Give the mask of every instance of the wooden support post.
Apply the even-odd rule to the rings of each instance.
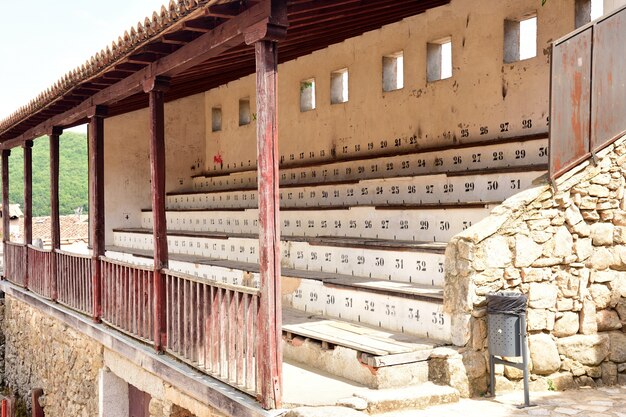
[[[256,66],[257,136],[259,225],[259,251],[261,290],[261,296],[259,312],[259,358],[257,362],[261,387],[260,400],[263,407],[267,409],[280,407],[282,386],[282,352],[281,348],[282,330],[281,287],[281,268],[279,206],[279,161],[277,127],[277,45],[275,41],[261,40],[255,43]]]
[[[101,292],[101,272],[100,257],[105,254],[105,226],[104,203],[104,118],[106,114],[106,108],[96,107],[90,116],[88,136],[89,164],[89,192],[90,242],[92,246],[92,266],[93,318],[94,322],[100,322],[102,313]]]
[[[150,139],[150,150],[152,197],[154,256],[154,339],[156,352],[163,352],[167,344],[165,306],[165,277],[163,272],[168,266],[167,230],[165,204],[165,177],[166,169],[164,111],[164,94],[169,86],[169,79],[158,77],[148,81],[144,85],[144,91],[149,94]]]
[[[55,251],[60,249],[60,230],[59,207],[59,140],[63,130],[55,126],[49,136],[50,150],[50,193],[51,215],[51,244],[53,253],[51,257],[50,295],[52,300],[57,300],[58,293],[56,259],[56,255]]]
[[[2,242],[10,242],[10,221],[9,198],[9,158],[11,151],[7,149],[2,149],[2,205],[3,233]],[[6,254],[6,244],[3,252]]]
[[[24,243],[28,245],[32,244],[32,151],[33,141],[26,141],[23,146],[24,164]],[[28,289],[28,272],[25,273],[24,280],[24,287]],[[25,252],[25,263],[26,267],[25,270],[28,271],[28,249]]]

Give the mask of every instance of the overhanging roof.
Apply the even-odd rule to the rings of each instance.
[[[169,5],[127,32],[109,47],[94,56],[82,66],[72,71],[44,93],[0,123],[0,143],[7,148],[47,133],[52,126],[69,127],[87,122],[86,109],[91,105],[107,105],[109,117],[148,106],[147,95],[141,91],[141,75],[168,64],[173,68],[173,61],[180,58],[193,45],[201,46],[201,42],[213,33],[219,35],[227,32],[233,23],[251,16],[264,0],[172,0]],[[288,20],[289,25],[286,38],[279,43],[279,62],[285,62],[369,31],[449,2],[449,0],[287,0]],[[233,30],[233,37],[223,44],[221,49],[207,59],[197,62],[189,60],[189,66],[179,62],[171,71],[171,86],[165,98],[169,101],[211,89],[255,72],[254,47],[245,44],[241,33]],[[112,86],[125,87],[128,93],[117,97],[106,97]]]

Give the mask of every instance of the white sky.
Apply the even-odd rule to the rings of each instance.
[[[0,120],[6,117],[50,86],[68,71],[75,68],[116,39],[132,26],[170,0],[31,0],[27,2],[19,0],[0,0],[3,14],[3,23],[0,28]],[[602,13],[598,6],[599,0],[592,0],[593,6],[592,13],[593,19]],[[535,45],[527,45],[524,50],[530,49],[534,51]],[[532,52],[528,56],[535,56]]]
[[[3,15],[0,29],[0,120],[8,116],[50,86],[69,71],[80,65],[93,55],[108,45],[115,39],[154,11],[170,0],[0,0]]]

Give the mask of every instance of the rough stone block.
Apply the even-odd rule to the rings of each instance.
[[[515,260],[514,265],[517,267],[529,267],[535,260],[541,256],[543,250],[542,246],[534,242],[533,238],[523,235],[517,235],[515,239]]]
[[[557,346],[559,354],[565,355],[567,357],[579,362],[584,365],[591,366],[598,366],[609,354],[609,336],[605,334],[599,334],[597,335],[575,335],[563,338],[557,339]]]
[[[610,350],[609,359],[614,362],[618,363],[622,363],[626,362],[626,333],[614,331],[609,333],[610,343]]]
[[[561,363],[558,350],[556,344],[551,336],[547,334],[542,333],[538,334],[532,335],[529,338],[530,356],[533,366],[533,373],[540,375],[549,375],[559,370]]]
[[[556,301],[558,293],[558,289],[556,285],[547,283],[531,283],[529,290],[529,306],[532,308],[554,308],[556,304]]]
[[[597,325],[598,331],[604,331],[617,330],[622,328],[622,324],[619,318],[618,313],[614,310],[608,309],[597,311],[596,316]]]
[[[599,246],[605,246],[612,245],[613,243],[614,226],[610,223],[596,223],[591,226],[591,238],[594,245]]]
[[[558,337],[565,337],[577,334],[580,326],[579,317],[577,313],[569,311],[565,311],[562,316],[555,321],[553,334]]]

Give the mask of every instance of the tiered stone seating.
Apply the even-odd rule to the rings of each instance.
[[[306,314],[334,321],[324,329],[341,327],[344,321],[404,334],[408,337],[428,338],[434,346],[451,340],[450,320],[442,310],[445,245],[451,237],[487,216],[493,205],[524,189],[545,172],[547,160],[546,141],[534,139],[528,141],[450,149],[412,154],[284,168],[281,172],[281,233],[283,306],[296,311],[288,314],[292,318]],[[236,285],[259,286],[258,265],[258,219],[255,170],[194,178],[194,190],[169,194],[167,200],[168,243],[170,252],[170,268],[192,275]],[[143,210],[140,228],[114,230],[114,244],[106,254],[128,262],[152,263],[152,211]],[[292,337],[317,338],[310,324],[299,326],[291,320],[286,332]],[[345,340],[322,332],[317,336],[322,344],[352,345]],[[360,352],[377,351],[370,346]]]

